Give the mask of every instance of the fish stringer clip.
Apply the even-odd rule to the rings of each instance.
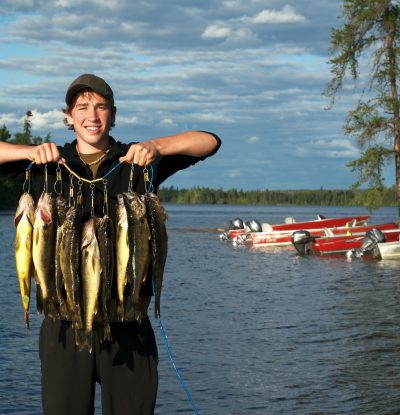
[[[62,186],[62,175],[60,166],[58,163],[58,167],[56,169],[56,180],[54,184],[54,190],[56,194],[61,196],[62,194],[63,187]]]
[[[107,179],[103,179],[103,187],[104,185],[103,194],[103,216],[108,216],[108,201],[107,184],[108,183]]]
[[[83,182],[82,180],[78,180],[78,185],[77,198],[76,202],[78,206],[82,206],[83,202],[83,198],[82,191]]]
[[[47,162],[44,166],[44,190],[42,190],[46,193],[48,193],[48,173]]]
[[[73,176],[74,175],[70,174],[70,179],[69,192],[68,207],[75,206],[74,189]]]
[[[94,217],[94,194],[95,184],[93,183],[90,184],[91,194],[91,217]]]
[[[132,192],[133,190],[133,179],[135,166],[133,162],[132,161],[131,166],[130,175],[128,185],[128,192]]]
[[[25,172],[25,179],[23,185],[23,192],[26,193],[30,193],[30,168],[27,168]]]

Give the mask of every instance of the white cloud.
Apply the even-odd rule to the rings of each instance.
[[[65,116],[60,110],[54,109],[53,110],[43,113],[36,110],[32,110],[32,114],[31,121],[32,129],[35,130],[43,131],[45,130],[54,131],[54,129],[58,129],[65,128],[63,121]]]
[[[255,136],[252,136],[250,137],[245,141],[250,144],[255,144],[259,142],[259,137]]]
[[[11,131],[11,127],[17,125],[22,125],[23,119],[18,115],[14,113],[0,113],[0,125],[6,125]]]
[[[251,18],[245,18],[245,20],[255,24],[264,24],[268,23],[271,24],[294,23],[304,22],[307,20],[303,15],[299,14],[289,5],[285,5],[281,10],[271,10],[265,9],[260,12]]]
[[[300,157],[321,157],[334,159],[337,158],[346,158],[353,159],[358,157],[360,152],[358,148],[352,143],[348,140],[344,139],[334,139],[330,140],[326,139],[317,139],[319,140],[310,141],[305,143],[300,146],[296,147],[295,154]]]
[[[229,37],[229,36],[231,32],[230,28],[226,26],[215,24],[207,27],[203,32],[201,36],[205,39],[218,39],[225,38]]]

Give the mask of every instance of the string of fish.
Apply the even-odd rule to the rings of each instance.
[[[66,169],[70,172],[70,183],[67,203],[63,200],[61,167],[59,163],[56,170],[56,179],[53,187],[57,197],[54,203],[48,188],[47,165],[44,165],[44,189],[30,221],[32,227],[30,248],[25,249],[25,257],[32,250],[34,270],[34,277],[37,287],[37,310],[53,318],[64,318],[72,320],[76,335],[76,344],[82,348],[87,347],[91,350],[91,337],[94,315],[102,314],[98,324],[102,326],[103,340],[110,340],[109,318],[112,278],[114,274],[114,226],[108,214],[107,177],[121,164],[115,165],[102,179],[88,180],[79,176],[65,164]],[[91,218],[81,226],[80,219],[83,212],[82,186],[85,181],[90,185],[90,206]],[[20,280],[24,280],[24,289],[20,282],[25,314],[25,323],[29,325],[28,315],[30,287],[29,279],[32,270],[26,270]],[[94,209],[95,201],[95,182],[103,181],[103,217],[95,217]],[[47,249],[38,249],[33,233],[43,219],[46,237],[40,238],[49,245]],[[30,197],[30,171],[33,163],[27,169],[23,186],[24,198]],[[81,263],[82,282],[78,278],[79,271],[74,269],[73,275],[64,276],[70,272],[69,262],[76,264]],[[56,232],[62,236],[56,240],[54,249],[51,241],[55,238],[55,221],[57,221]],[[51,257],[56,261],[54,276],[47,270],[52,269]],[[80,295],[78,289],[84,292],[83,299],[86,304],[79,304]],[[132,186],[134,165],[132,163],[129,190]],[[78,179],[78,190],[74,195],[74,178]],[[66,280],[72,281],[73,287],[66,287]],[[83,261],[75,259],[82,254]],[[57,271],[60,275],[61,281],[57,278]],[[124,320],[126,316],[122,315],[119,319]],[[33,212],[33,199],[30,207]],[[90,296],[86,297],[86,292],[90,292]],[[93,264],[98,265],[95,270]],[[102,313],[98,313],[100,306]],[[46,260],[40,261],[43,256]],[[97,283],[94,287],[93,280]],[[141,316],[136,316],[139,321]]]

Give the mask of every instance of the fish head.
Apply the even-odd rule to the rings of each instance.
[[[52,223],[53,219],[54,211],[55,207],[54,200],[51,195],[50,193],[44,192],[43,192],[38,201],[36,211],[36,219],[37,219],[43,222],[48,225]]]
[[[92,217],[84,223],[82,231],[82,239],[81,248],[84,249],[89,245],[96,236],[96,234],[95,219]]]
[[[143,217],[146,213],[146,209],[143,196],[140,195],[134,192],[128,192],[123,194],[125,205],[127,209],[129,209],[132,213],[134,217],[139,218]]]
[[[153,193],[154,192],[150,192],[146,194],[146,195],[149,207],[155,214],[159,214],[163,222],[166,222],[168,218],[168,214],[166,210],[162,204],[157,194]]]
[[[17,209],[14,220],[15,225],[17,225],[21,219],[24,214],[26,215],[32,225],[34,221],[34,202],[32,197],[29,193],[25,192],[24,192],[21,197],[19,201]]]

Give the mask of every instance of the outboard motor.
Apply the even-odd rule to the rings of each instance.
[[[229,229],[232,230],[241,229],[245,228],[244,227],[243,221],[239,218],[233,219],[230,223]]]
[[[380,229],[374,228],[368,231],[367,231],[360,248],[356,250],[356,256],[360,257],[368,254],[372,254],[373,258],[379,256],[379,251],[377,243],[386,242],[386,237]]]
[[[315,241],[315,237],[311,236],[310,232],[306,230],[301,230],[293,232],[292,237],[292,243],[299,254],[303,256],[306,255],[310,254],[312,252],[311,248],[311,244]]]
[[[251,232],[261,232],[262,230],[262,226],[260,222],[256,220],[251,220],[246,224],[248,228],[249,228]]]

